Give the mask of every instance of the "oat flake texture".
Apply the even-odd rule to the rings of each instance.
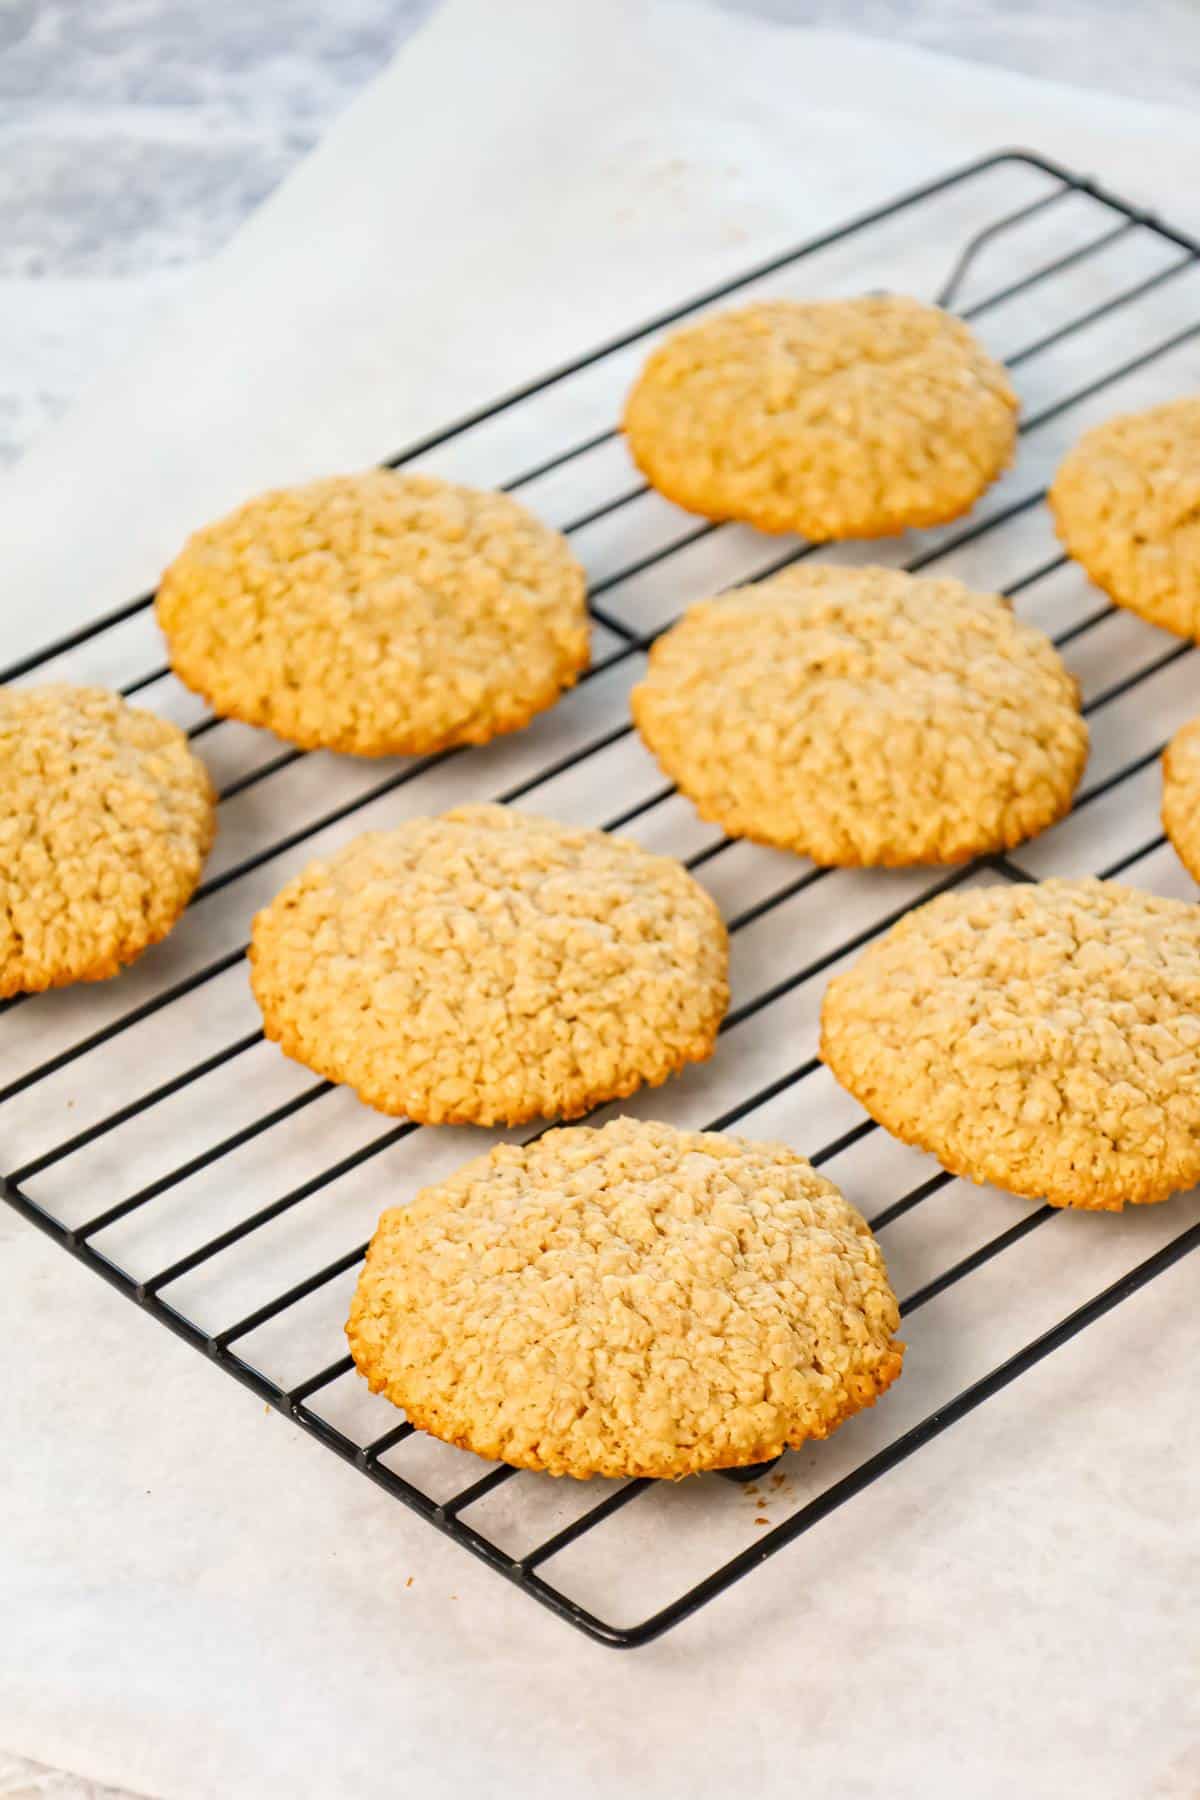
[[[1114,601],[1154,623],[1185,637],[1200,638],[1200,396],[1191,396],[1140,412],[1115,417],[1086,432],[1064,460],[1048,494],[1059,536],[1068,552]]]
[[[109,977],[172,929],[197,883],[214,831],[214,795],[207,772],[178,727],[98,687],[48,686],[0,689],[0,996]]]
[[[770,300],[708,315],[675,331],[651,354],[627,400],[623,424],[632,456],[653,486],[680,505],[711,518],[743,520],[769,532],[798,532],[813,540],[879,536],[949,520],[966,511],[1009,462],[1015,440],[1018,402],[1002,366],[987,354],[964,323],[938,309],[898,295],[820,301]]]
[[[350,1084],[371,1106],[430,1123],[512,1124],[538,1116],[574,1117],[709,1056],[728,1001],[726,932],[714,902],[680,865],[623,839],[484,804],[365,835],[301,872],[255,920],[250,954],[253,986],[268,1034],[289,1054],[330,1079]]]
[[[805,565],[695,607],[652,648],[646,678],[632,693],[637,728],[665,770],[702,814],[729,833],[789,849],[830,865],[949,863],[1015,846],[1066,812],[1087,758],[1088,738],[1076,684],[1046,636],[1017,620],[1000,596],[975,593],[952,579],[919,578],[881,568]]]
[[[1196,881],[1200,881],[1200,719],[1195,719],[1183,726],[1171,740],[1164,757],[1162,815],[1164,828],[1184,866]]]
[[[1118,1210],[1127,1203],[1157,1202],[1200,1181],[1200,907],[1092,879],[994,887],[943,895],[906,916],[828,987],[822,1011],[822,1056],[838,1079],[891,1133],[934,1154],[953,1173],[1060,1206]]]
[[[557,1130],[526,1146],[501,1145],[380,1220],[352,1304],[347,1334],[357,1368],[422,1430],[490,1458],[554,1474],[671,1477],[768,1460],[789,1446],[826,1435],[885,1390],[901,1371],[898,1310],[878,1245],[860,1214],[805,1159],[784,1145],[681,1131],[664,1124],[621,1118],[603,1127]]]
[[[175,673],[224,715],[269,728],[298,745],[373,755],[429,752],[452,745],[480,743],[523,726],[573,684],[590,655],[584,576],[562,537],[505,494],[474,490],[425,476],[377,470],[263,494],[193,536],[162,579],[156,606]]]

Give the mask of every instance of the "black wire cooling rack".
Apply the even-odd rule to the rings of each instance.
[[[483,749],[377,764],[303,753],[207,713],[169,677],[145,595],[20,660],[3,677],[103,680],[181,720],[220,783],[222,827],[205,882],[178,931],[113,983],[7,1003],[0,1018],[5,1199],[73,1255],[380,1486],[583,1632],[611,1646],[646,1643],[728,1588],[1200,1245],[1196,1197],[1110,1219],[1063,1214],[964,1185],[878,1130],[830,1080],[815,1056],[817,1010],[826,973],[919,900],[962,882],[1098,872],[1192,894],[1157,828],[1157,759],[1165,739],[1200,700],[1198,651],[1111,607],[1056,550],[1042,503],[1046,479],[1066,444],[1092,419],[1200,385],[1200,244],[1153,216],[1031,153],[1003,152],[954,171],[716,287],[466,417],[390,459],[513,490],[570,535],[589,570],[596,657],[578,688],[525,732]],[[910,1350],[904,1379],[880,1406],[777,1466],[681,1483],[560,1482],[484,1463],[421,1436],[355,1378],[340,1335],[350,1290],[377,1212],[490,1142],[483,1134],[381,1121],[347,1094],[287,1063],[261,1038],[241,966],[249,917],[303,861],[361,829],[482,796],[609,827],[681,856],[720,899],[732,933],[734,1002],[714,1061],[624,1108],[690,1125],[786,1137],[834,1173],[881,1234],[902,1302]],[[687,518],[637,482],[611,419],[646,346],[670,323],[734,294],[858,292],[867,287],[905,288],[959,309],[1009,365],[1022,391],[1021,455],[965,525],[871,546],[869,559],[914,569],[936,566],[1005,592],[1058,642],[1081,680],[1093,736],[1092,762],[1070,818],[1019,852],[951,872],[834,871],[715,836],[664,783],[630,729],[626,696],[649,642],[691,599],[810,555],[863,561],[861,546],[820,548]]]

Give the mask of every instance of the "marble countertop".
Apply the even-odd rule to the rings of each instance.
[[[0,460],[13,461],[36,433],[64,410],[88,378],[136,343],[182,290],[191,268],[217,250],[318,139],[330,120],[387,60],[433,6],[424,0],[260,0],[252,7],[225,0],[203,7],[176,0],[0,0]]]
[[[40,431],[67,408],[89,378],[136,345],[183,292],[195,267],[221,246],[321,135],[329,122],[435,8],[428,0],[260,0],[252,7],[223,0],[198,8],[185,0],[0,0],[0,460],[12,463]],[[1200,14],[1189,0],[1143,0],[1135,42],[1120,25],[1119,0],[1058,0],[1040,10],[1003,4],[965,6],[956,0],[727,0],[728,9],[853,30],[1146,99],[1191,103],[1200,77]],[[0,1796],[69,1800],[123,1800],[114,1791],[0,1753]]]

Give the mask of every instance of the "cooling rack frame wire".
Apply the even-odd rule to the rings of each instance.
[[[357,1443],[308,1404],[353,1366],[345,1355],[285,1388],[241,1356],[233,1345],[355,1266],[366,1248],[360,1243],[216,1333],[208,1331],[163,1297],[162,1289],[419,1128],[404,1120],[148,1278],[135,1279],[91,1241],[102,1231],[319,1099],[331,1086],[319,1081],[80,1224],[69,1225],[25,1190],[31,1179],[261,1043],[262,1031],[250,1032],[0,1177],[6,1202],[90,1269],[367,1477],[593,1640],[618,1648],[644,1644],[685,1619],[1200,1246],[1200,1223],[1192,1224],[888,1443],[678,1596],[635,1624],[615,1624],[579,1602],[539,1572],[550,1559],[636,1501],[654,1483],[629,1480],[521,1556],[511,1555],[463,1518],[465,1511],[517,1473],[501,1466],[440,1501],[381,1460],[413,1433],[405,1420],[367,1444]],[[988,221],[961,246],[946,246],[951,272],[937,298],[950,306],[988,245],[1071,195],[1085,195],[1114,216],[1103,233],[997,289],[963,313],[968,318],[1140,230],[1182,251],[1180,258],[1023,348],[1013,365],[1142,297],[1200,261],[1200,242],[1093,182],[1027,150],[1001,150],[925,183],[730,279],[567,362],[418,441],[387,461],[396,468],[430,453],[689,315],[1008,164],[1035,170],[1055,184],[1027,204]],[[245,955],[242,943],[0,1087],[0,1137],[4,1103],[234,966]],[[931,878],[919,896],[783,977],[731,1012],[722,1029],[734,1027],[876,935],[907,909],[986,870],[1006,880],[1032,879],[1009,859],[993,856]],[[464,751],[453,750],[417,760],[306,825],[258,849],[201,885],[199,900]],[[692,521],[680,537],[591,586],[591,614],[617,641],[584,678],[585,682],[643,651],[666,626],[641,633],[597,602],[614,586],[685,550],[718,527]],[[905,1318],[1059,1214],[1041,1205],[906,1296]],[[133,619],[153,602],[144,594],[10,664],[0,680],[16,680]],[[1200,334],[1200,319],[1021,422],[1027,432]],[[904,565],[915,570],[979,540],[1041,503],[1041,488],[962,528]],[[633,726],[623,721],[493,798],[513,801],[628,736]],[[811,1055],[706,1123],[724,1130],[817,1071]],[[533,463],[502,485],[516,491],[618,436],[611,426]],[[734,934],[831,873],[803,866],[794,879],[728,920]],[[1105,706],[1194,649],[1181,642],[1090,698],[1088,712]],[[223,802],[290,766],[305,753],[287,747],[222,788]],[[954,1179],[944,1171],[922,1182],[871,1219],[880,1230]],[[1076,798],[1081,810],[1149,765],[1162,745],[1115,768]],[[640,482],[569,522],[570,533],[620,509],[647,491]],[[814,1151],[819,1166],[877,1129],[868,1119]],[[674,792],[668,784],[605,821],[607,829],[623,827]],[[1159,832],[1097,873],[1116,875],[1163,843]],[[1113,615],[1098,595],[1097,608],[1057,638],[1064,645]],[[752,578],[776,572],[809,552],[806,546],[773,556]],[[1014,594],[1065,563],[1057,556],[1008,586]],[[126,683],[121,692],[134,695],[169,673],[164,664]],[[730,846],[720,838],[688,859],[697,868]],[[210,715],[189,728],[195,740],[220,723]]]

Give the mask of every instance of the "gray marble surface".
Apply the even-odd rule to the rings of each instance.
[[[10,462],[71,400],[91,375],[132,346],[179,294],[192,267],[219,247],[319,137],[334,116],[433,10],[434,0],[154,0],[0,0],[0,462]],[[1141,97],[1189,105],[1200,86],[1200,9],[1194,0],[1143,0],[1133,15],[1121,0],[734,0],[718,0],[734,10],[889,38]]]
[[[223,244],[318,138],[329,123],[432,8],[427,0],[209,0],[0,0],[0,458],[9,461],[64,408],[92,373],[131,346],[180,291],[192,267]]]

